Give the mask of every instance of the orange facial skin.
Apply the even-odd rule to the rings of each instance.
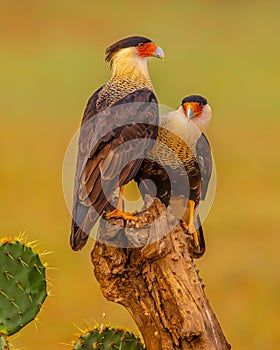
[[[197,117],[197,116],[201,115],[203,109],[203,105],[201,103],[195,102],[187,102],[183,104],[183,107],[185,115],[188,115],[188,109],[191,109],[193,112],[193,117]]]
[[[139,56],[142,57],[153,57],[157,49],[157,45],[152,42],[147,42],[149,43],[142,43],[138,44],[137,48]]]

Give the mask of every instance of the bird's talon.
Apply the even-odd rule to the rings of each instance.
[[[188,224],[184,221],[182,221],[181,224],[182,227],[186,230],[192,235],[195,247],[198,248],[200,247],[199,241],[198,234],[194,226],[195,225],[189,224]]]
[[[193,238],[195,246],[195,247],[200,249],[199,239],[198,238],[198,234],[196,230],[193,232],[192,233]]]
[[[181,225],[185,230],[189,231],[189,226],[190,225],[186,224],[187,223],[183,221],[182,220]]]
[[[138,220],[139,219],[135,216],[136,212],[131,213],[123,212],[122,210],[116,209],[111,212],[107,213],[105,217],[106,217],[107,220],[114,218],[118,219],[121,218],[125,220],[131,220],[137,222]]]

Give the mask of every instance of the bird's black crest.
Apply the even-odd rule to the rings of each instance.
[[[106,53],[106,57],[105,60],[109,62],[112,60],[112,57],[114,53],[121,49],[131,47],[136,46],[140,43],[144,43],[151,42],[151,40],[144,37],[138,36],[133,36],[131,37],[130,37],[122,39],[108,47],[105,52]]]
[[[206,98],[203,97],[199,95],[191,95],[186,97],[182,100],[182,104],[189,102],[189,103],[193,102],[197,102],[203,105],[206,105],[208,103]]]

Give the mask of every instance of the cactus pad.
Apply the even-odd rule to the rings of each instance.
[[[109,327],[96,328],[86,331],[84,334],[80,336],[78,341],[74,345],[73,350],[80,350],[78,349],[90,350],[94,349],[101,350],[144,350],[144,347],[141,343],[140,339],[136,337],[131,333],[127,331],[121,329],[117,329]]]
[[[0,240],[0,334],[11,335],[15,333],[28,323],[34,319],[39,311],[47,295],[46,286],[46,277],[45,268],[40,259],[37,253],[34,252],[30,245],[19,240],[5,239]]]

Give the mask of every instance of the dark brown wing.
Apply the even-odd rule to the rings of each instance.
[[[205,135],[206,134],[202,134],[198,140],[197,142],[196,149],[196,157],[199,167],[201,178],[201,199],[204,200],[206,196],[210,179],[211,178],[212,170],[212,157],[210,145]]]
[[[156,139],[158,120],[158,107],[156,98],[153,92],[147,89],[140,89],[128,95],[110,107],[99,111],[96,107],[97,96],[91,98],[87,106],[80,131],[79,150],[75,180],[74,193],[74,202],[72,216],[71,247],[75,250],[81,249],[87,241],[88,235],[99,217],[106,209],[111,208],[110,201],[118,187],[124,185],[134,178],[140,167],[143,159],[152,146],[152,140]]]
[[[206,196],[210,179],[212,172],[212,156],[210,146],[206,137],[203,133],[198,140],[196,146],[196,161],[199,168],[200,176],[200,186],[198,186],[196,190],[193,194],[197,201],[196,203],[198,204],[200,200],[204,200]],[[193,251],[192,253],[194,258],[199,258],[205,253],[206,247],[203,230],[200,219],[198,206],[195,211],[194,224],[197,229],[199,243],[199,247],[196,247],[193,241],[191,241],[191,244]]]

